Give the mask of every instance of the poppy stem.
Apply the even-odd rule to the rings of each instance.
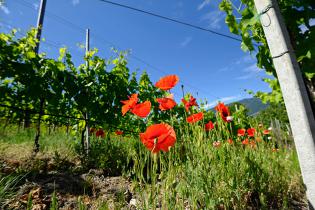
[[[156,177],[157,169],[157,153],[152,153],[151,160],[151,187],[152,185],[151,190],[151,194],[152,204],[153,209],[155,209],[156,205],[157,189],[156,191],[156,181],[157,175]],[[153,164],[152,162],[153,159]]]

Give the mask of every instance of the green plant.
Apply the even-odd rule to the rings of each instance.
[[[15,195],[17,186],[23,177],[22,175],[15,175],[13,174],[5,176],[5,175],[0,174],[0,206],[4,206],[6,202],[6,199],[11,198]]]
[[[78,198],[78,209],[81,210],[86,210],[87,208],[84,203],[83,204],[82,198],[80,195]]]
[[[127,148],[124,142],[120,139],[113,137],[108,136],[104,138],[96,137],[92,137],[90,143],[90,149],[88,155],[81,154],[80,156],[83,164],[86,168],[97,168],[102,169],[106,175],[113,176],[122,175],[125,170],[127,169],[128,165],[128,157]],[[80,154],[82,150],[77,146],[77,150]]]
[[[32,194],[31,191],[28,195],[27,205],[26,209],[28,210],[32,210],[33,202]]]
[[[255,120],[260,123],[262,123],[267,126],[271,126],[272,121],[277,120],[281,121],[282,129],[285,130],[287,125],[289,125],[289,122],[285,106],[283,105],[285,104],[270,104],[270,106],[266,109],[262,111],[252,118]]]
[[[243,0],[236,2],[229,0],[222,0],[219,6],[220,10],[226,13],[225,23],[227,24],[231,33],[241,36],[241,50],[256,54],[257,67],[264,69],[269,74],[275,77],[274,79],[267,78],[263,80],[268,83],[273,92],[269,93],[265,93],[260,91],[255,94],[258,97],[264,102],[269,102],[278,104],[283,102],[280,86],[275,69],[273,65],[273,60],[260,21],[260,17],[267,14],[258,14],[262,11],[257,11],[253,0]],[[314,56],[315,54],[315,48],[313,42],[315,35],[315,26],[310,23],[315,17],[315,6],[312,0],[302,0],[298,1],[290,0],[279,0],[277,2],[289,33],[292,45],[304,77],[304,80],[314,105],[315,103],[314,91],[315,62]]]
[[[54,167],[55,170],[64,172],[66,171],[70,171],[74,165],[72,162],[67,159],[67,157],[63,157],[58,151],[55,151],[55,153],[53,157],[53,161]]]
[[[131,176],[136,184],[139,197],[139,208],[150,209],[158,208],[171,209],[214,209],[218,208],[235,209],[253,208],[272,209],[284,209],[291,208],[294,201],[301,198],[304,193],[294,146],[277,145],[277,138],[288,138],[282,133],[275,130],[269,131],[247,116],[246,108],[237,104],[230,108],[221,103],[217,107],[216,112],[208,111],[198,107],[194,98],[188,94],[184,97],[187,102],[166,110],[161,110],[156,98],[167,97],[169,88],[159,89],[151,82],[148,74],[143,73],[138,81],[135,74],[130,75],[125,52],[117,53],[115,58],[107,60],[97,56],[97,50],[89,51],[85,57],[86,63],[75,67],[69,54],[66,49],[60,49],[60,57],[56,60],[47,58],[43,55],[34,55],[33,48],[35,43],[32,30],[26,37],[16,41],[13,34],[0,34],[0,67],[7,70],[0,72],[0,102],[9,106],[14,104],[18,107],[13,112],[1,106],[0,118],[5,121],[3,143],[18,136],[12,145],[30,141],[23,132],[10,130],[10,125],[24,120],[33,119],[33,112],[45,110],[51,114],[42,117],[48,125],[37,126],[36,132],[41,131],[42,151],[55,153],[54,161],[60,170],[64,170],[64,153],[72,153],[74,149],[81,159],[81,164],[85,170],[93,168],[102,169],[106,175],[117,176],[122,174]],[[231,30],[236,33],[240,25],[244,36],[243,49],[254,50],[251,41],[246,34],[248,28],[236,22],[231,2],[224,0],[220,6],[228,14],[227,21],[232,26]],[[26,171],[47,172],[48,164],[46,159],[33,159],[27,163]],[[130,94],[139,94],[139,101],[127,107],[131,112],[122,117],[121,110],[121,100],[127,100]],[[103,137],[90,132],[90,149],[84,148],[84,142],[86,123],[91,127],[105,132]],[[144,102],[153,105],[145,112],[150,114],[145,119],[133,114],[132,109]],[[87,209],[80,196],[78,200],[78,209]],[[142,132],[153,125],[161,125],[146,134]],[[71,119],[58,115],[61,111],[65,114],[82,119]],[[241,14],[252,20],[253,14],[247,10]],[[119,130],[126,131],[122,136],[115,136],[112,131]],[[117,193],[118,202],[122,201],[122,194]],[[32,198],[30,194],[28,208],[31,208]],[[211,121],[212,125],[208,129],[204,126]],[[257,58],[266,59],[260,53]],[[40,87],[39,93],[31,93]],[[243,134],[239,134],[239,129],[244,130]],[[259,31],[253,37],[261,35]],[[255,27],[257,22],[250,23]],[[257,30],[262,28],[257,24]],[[28,85],[28,79],[33,82]],[[293,181],[295,187],[290,187]],[[46,133],[44,128],[49,128]]]
[[[56,194],[56,193],[55,189],[51,197],[51,199],[50,210],[58,210],[58,202]]]

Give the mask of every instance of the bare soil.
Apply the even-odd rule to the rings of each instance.
[[[80,209],[80,204],[88,209],[135,209],[134,202],[135,198],[131,181],[121,176],[111,177],[105,176],[103,170],[91,169],[85,172],[75,167],[80,164],[72,163],[61,163],[73,168],[70,170],[60,171],[61,166],[55,164],[53,159],[48,157],[28,158],[24,158],[16,160],[11,157],[8,159],[4,157],[0,157],[0,173],[7,175],[12,174],[27,172],[20,182],[17,187],[15,196],[7,200],[5,206],[2,206],[1,209],[26,209],[30,195],[32,198],[32,210],[44,210],[50,208],[53,193],[55,192],[58,204],[58,208],[63,210]]]

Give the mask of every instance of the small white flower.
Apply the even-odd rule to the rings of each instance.
[[[272,129],[272,127],[269,127],[268,130],[271,131]]]
[[[221,142],[219,141],[215,141],[214,143],[213,141],[213,146],[216,147],[220,147],[221,146]]]
[[[229,122],[233,121],[233,116],[227,116],[226,120]]]
[[[273,138],[270,136],[269,135],[268,140],[271,140]]]
[[[130,206],[132,206],[136,207],[138,202],[137,201],[136,199],[132,198],[129,203]]]

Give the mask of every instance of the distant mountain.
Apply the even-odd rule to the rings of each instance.
[[[229,106],[233,104],[234,103],[240,103],[246,106],[247,109],[249,110],[248,115],[254,115],[261,111],[265,109],[270,105],[268,104],[264,104],[260,99],[256,98],[246,98],[248,99],[243,99],[239,101],[228,104]]]
[[[260,99],[256,98],[247,98],[239,101],[233,102],[225,105],[230,106],[231,106],[235,103],[240,103],[244,105],[248,110],[248,115],[253,115],[257,114],[261,111],[265,109],[270,105],[268,104],[264,104]],[[215,111],[215,107],[211,108],[212,111]]]

